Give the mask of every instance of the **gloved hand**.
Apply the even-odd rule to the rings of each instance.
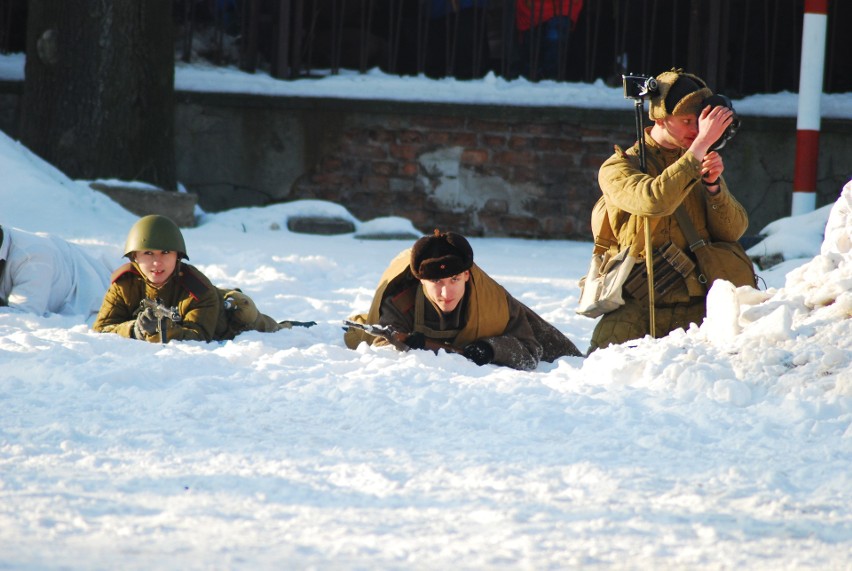
[[[404,342],[410,349],[414,349],[421,350],[425,348],[426,340],[425,335],[421,332],[417,332],[411,334],[406,338]]]
[[[308,328],[316,325],[316,321],[298,321],[286,320],[277,323],[284,328],[288,329],[294,327],[304,327]]]
[[[134,336],[138,339],[144,339],[148,336],[155,335],[158,331],[158,320],[154,317],[153,312],[150,308],[148,308],[138,314],[134,327]]]
[[[259,316],[259,312],[253,300],[248,296],[237,290],[233,290],[225,294],[224,305],[229,323],[234,330],[243,331],[253,327]]]
[[[490,344],[484,341],[476,341],[466,346],[463,350],[463,356],[480,366],[491,363],[494,358],[494,351]]]

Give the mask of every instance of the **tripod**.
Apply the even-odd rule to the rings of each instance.
[[[648,217],[643,217],[643,221],[645,241],[645,259],[648,282],[649,324],[650,337],[655,338],[655,298],[653,264],[653,251],[650,225]],[[644,99],[650,90],[656,90],[656,83],[651,77],[635,99],[634,108],[635,112],[637,136],[639,151],[640,169],[643,173],[647,173],[646,156],[646,148],[644,136]]]

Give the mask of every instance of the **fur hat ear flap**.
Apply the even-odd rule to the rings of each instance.
[[[649,103],[649,116],[651,120],[663,119],[670,115],[679,115],[698,114],[702,108],[704,100],[714,94],[702,79],[692,74],[686,73],[679,69],[673,69],[659,75],[656,79],[658,84],[658,93]]]
[[[433,236],[424,236],[417,241],[412,248],[411,253],[410,269],[415,278],[420,279],[434,280],[447,278],[461,273],[471,268],[473,264],[473,251],[468,241],[462,236],[453,232],[441,233],[436,229]]]

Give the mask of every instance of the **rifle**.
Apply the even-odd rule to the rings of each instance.
[[[148,311],[151,315],[157,319],[158,331],[160,334],[160,341],[164,344],[168,342],[168,330],[164,320],[169,319],[176,324],[182,320],[177,307],[166,307],[159,298],[152,300],[148,298],[143,298],[140,303],[141,311]]]
[[[372,336],[383,338],[400,351],[407,351],[412,348],[405,342],[414,334],[399,331],[392,326],[387,326],[376,324],[364,324],[349,320],[344,320],[344,332],[352,328],[361,330]],[[462,352],[451,345],[437,342],[426,338],[423,348],[436,352],[441,349],[451,353],[457,353],[461,354]]]

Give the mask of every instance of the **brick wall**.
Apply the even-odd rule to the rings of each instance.
[[[344,204],[358,219],[367,220],[379,216],[395,215],[410,219],[424,233],[434,228],[451,229],[473,236],[506,236],[536,238],[573,238],[589,236],[589,213],[597,195],[597,168],[612,151],[612,141],[629,136],[631,125],[591,124],[579,117],[570,120],[525,111],[488,108],[441,114],[379,115],[352,117],[332,143],[293,185],[289,198],[316,198]]]

